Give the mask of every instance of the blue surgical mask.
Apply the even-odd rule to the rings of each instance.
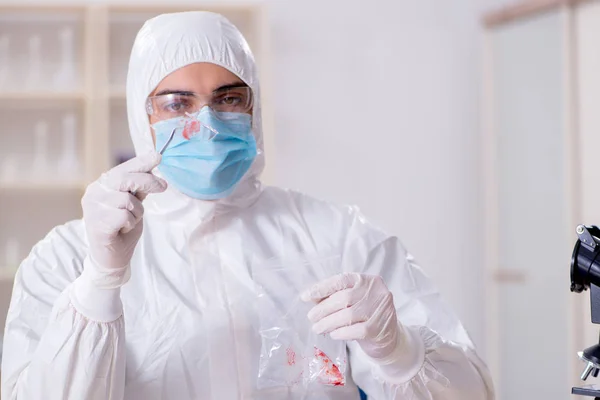
[[[251,129],[251,115],[239,113],[216,113],[208,107],[204,107],[201,111],[188,117],[182,117],[161,121],[152,125],[155,132],[157,151],[163,147],[174,129],[176,129],[175,135],[164,152],[158,169],[167,181],[181,192],[193,198],[205,200],[221,199],[228,196],[246,173],[252,164],[257,154],[256,142]]]

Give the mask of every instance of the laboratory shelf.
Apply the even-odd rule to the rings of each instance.
[[[7,190],[59,190],[57,191],[66,190],[73,190],[71,191],[79,190],[83,191],[86,186],[82,181],[14,181],[4,182],[0,181],[0,191]]]
[[[153,5],[131,1],[91,2],[69,5],[62,1],[27,2],[22,0],[0,5],[0,120],[4,124],[0,140],[0,279],[7,287],[14,278],[15,261],[25,258],[23,252],[43,238],[52,227],[81,217],[81,198],[90,182],[135,153],[130,136],[126,103],[126,83],[131,49],[138,32],[146,20],[162,13],[195,10],[220,12],[239,27],[253,49],[260,68],[268,71],[268,26],[262,2],[254,0],[247,2],[224,2],[220,0],[201,0],[178,5],[168,1]],[[267,95],[262,103],[266,146],[272,148],[270,103]],[[9,307],[0,290],[0,333],[3,328],[4,312]],[[269,176],[270,166],[263,176]]]
[[[0,282],[10,282],[14,280],[17,270],[13,268],[5,267],[0,266]]]
[[[85,96],[84,92],[78,91],[37,91],[35,92],[21,91],[19,92],[0,92],[0,101],[37,100],[45,101],[48,100],[67,100],[71,101],[76,100],[84,100]]]

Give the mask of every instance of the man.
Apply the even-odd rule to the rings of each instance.
[[[259,176],[264,166],[259,87],[254,59],[244,38],[224,17],[212,13],[192,12],[163,15],[147,21],[137,36],[131,55],[127,86],[130,131],[138,157],[109,171],[89,186],[82,201],[84,219],[58,227],[36,246],[18,271],[7,323],[2,371],[2,399],[146,400],[161,399],[358,399],[358,384],[371,399],[493,399],[487,368],[476,355],[467,333],[399,241],[370,226],[356,209],[328,204],[298,193],[260,186]],[[257,265],[280,260],[281,268],[300,268],[292,260],[316,260],[333,259],[335,273],[299,294],[290,289],[289,298],[315,304],[302,323],[332,343],[347,343],[348,368],[335,364],[335,381],[318,379],[317,391],[301,376],[295,381],[259,385],[262,341],[258,328],[257,288],[252,272]]]

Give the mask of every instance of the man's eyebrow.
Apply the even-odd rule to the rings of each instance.
[[[155,94],[154,96],[159,96],[172,94],[185,95],[189,96],[194,95],[194,93],[190,91],[180,90],[169,89],[165,89]]]
[[[191,91],[175,89],[164,89],[154,95],[155,96],[159,96],[173,94],[188,96],[196,95]],[[230,89],[244,87],[249,87],[245,82],[240,81],[232,83],[223,85],[213,90],[213,93],[222,91]]]
[[[247,87],[249,86],[245,83],[241,81],[233,83],[229,84],[222,85],[214,90],[213,89],[213,93],[230,89],[243,87]]]

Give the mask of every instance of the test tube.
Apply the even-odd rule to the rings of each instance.
[[[0,90],[6,87],[8,82],[8,75],[10,71],[9,64],[9,58],[10,38],[8,34],[3,34],[5,35],[0,35]]]
[[[40,84],[41,72],[40,74],[41,64],[41,39],[39,35],[32,35],[29,40],[29,55],[28,72],[26,82],[27,87],[31,90],[32,89],[38,89],[38,85]]]
[[[15,155],[10,154],[6,155],[2,161],[0,172],[0,181],[7,183],[11,183],[15,181],[17,177],[18,171],[17,159]]]
[[[47,173],[48,161],[48,126],[46,121],[41,120],[36,123],[34,134],[34,143],[33,166],[34,179],[39,178]]]
[[[76,132],[77,121],[74,113],[66,113],[63,118],[63,143],[62,154],[59,163],[59,174],[65,179],[72,179],[78,176],[79,168],[79,163],[77,155]]]
[[[15,238],[9,238],[6,243],[5,250],[5,263],[4,267],[8,268],[10,270],[16,270],[20,261],[19,258],[19,241]]]
[[[75,74],[74,35],[73,28],[68,26],[59,31],[59,38],[61,50],[61,65],[55,77],[54,82],[55,87],[60,90],[65,90],[72,89],[75,85]]]

